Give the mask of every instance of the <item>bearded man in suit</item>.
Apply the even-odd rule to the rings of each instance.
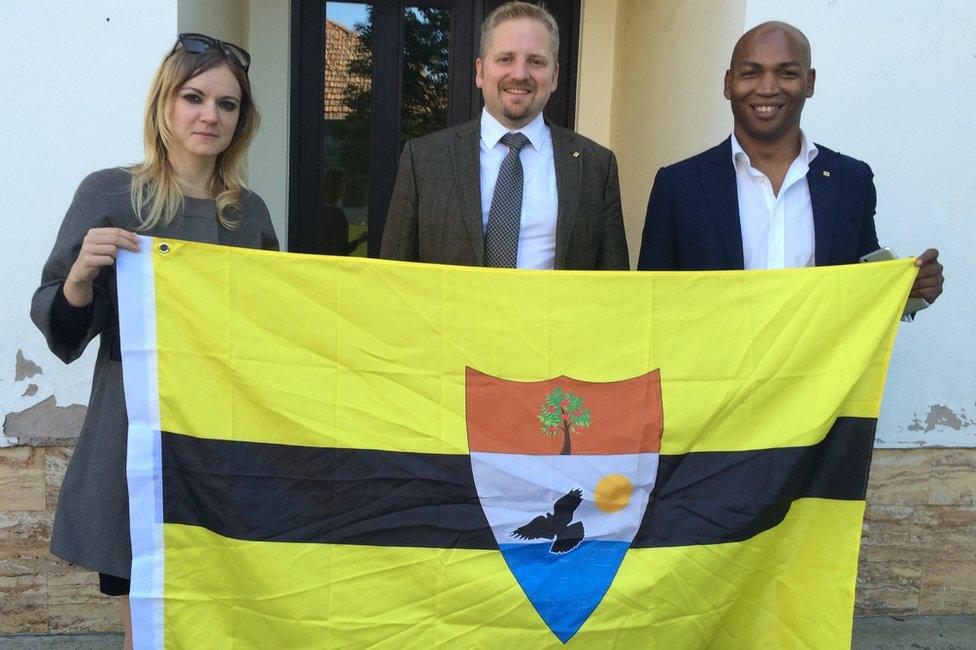
[[[546,122],[542,113],[557,83],[558,26],[546,9],[526,2],[510,2],[491,12],[482,25],[480,55],[476,62],[476,85],[482,90],[485,106],[479,119],[409,141],[403,150],[383,236],[380,257],[408,261],[463,265],[547,269],[628,269],[629,263],[620,204],[617,164],[613,152],[575,133]]]
[[[779,268],[848,264],[879,248],[874,221],[876,194],[869,165],[812,142],[799,126],[805,100],[813,95],[816,76],[808,40],[798,29],[782,22],[768,22],[749,30],[736,44],[724,82],[724,95],[730,102],[734,120],[733,134],[718,146],[658,171],[651,191],[638,263],[638,270],[722,270]],[[918,274],[910,295],[932,302],[941,294],[944,280],[937,249],[928,249],[917,258]]]

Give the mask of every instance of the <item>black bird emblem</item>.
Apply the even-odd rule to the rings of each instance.
[[[576,548],[582,541],[584,537],[584,527],[581,521],[570,524],[576,510],[582,501],[582,490],[574,489],[558,499],[553,506],[553,512],[535,517],[532,521],[516,529],[512,534],[516,539],[554,539],[549,552],[560,554],[569,552]]]

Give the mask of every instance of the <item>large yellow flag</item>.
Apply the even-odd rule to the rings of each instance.
[[[493,270],[308,256],[145,239],[141,253],[119,256],[119,286],[126,397],[130,421],[128,465],[133,546],[132,606],[137,646],[185,648],[545,648],[849,647],[858,549],[868,465],[889,355],[915,269],[910,260],[855,266],[758,272],[602,273]]]

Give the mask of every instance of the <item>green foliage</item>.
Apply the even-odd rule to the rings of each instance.
[[[403,13],[404,45],[401,96],[401,129],[399,145],[401,149],[406,140],[445,128],[447,124],[447,92],[450,34],[450,11],[443,8],[410,8]],[[357,80],[347,86],[344,93],[345,103],[351,112],[343,121],[328,125],[337,144],[334,150],[326,150],[326,166],[345,169],[347,178],[368,178],[369,168],[373,92],[371,83],[364,86]],[[349,71],[358,79],[372,79],[373,72],[374,7],[368,6],[366,21],[355,24],[358,39],[356,56],[349,63]]]
[[[445,128],[447,124],[447,96],[450,35],[450,10],[443,8],[412,8],[404,11],[404,46],[402,80],[401,146],[408,140]]]
[[[540,407],[539,417],[541,432],[545,435],[554,436],[564,432],[564,426],[568,423],[570,433],[578,435],[591,426],[591,416],[590,409],[584,407],[583,397],[556,387],[547,397]]]

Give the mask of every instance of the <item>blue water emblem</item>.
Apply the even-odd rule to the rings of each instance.
[[[602,600],[616,574],[630,543],[618,541],[585,540],[568,553],[553,553],[549,542],[537,544],[500,544],[499,547],[508,565],[528,598],[548,627],[564,644],[576,633]]]

